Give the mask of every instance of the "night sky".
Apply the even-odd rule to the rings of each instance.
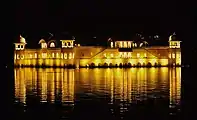
[[[115,39],[132,39],[136,33],[142,33],[147,36],[156,34],[160,35],[162,39],[167,41],[170,34],[175,32],[180,40],[183,41],[182,45],[184,50],[185,49],[189,51],[182,50],[184,54],[193,49],[194,46],[188,47],[195,38],[194,37],[193,24],[195,20],[195,16],[196,10],[192,3],[179,3],[174,1],[170,1],[166,0],[165,2],[157,1],[133,1],[135,2],[127,1],[93,1],[84,1],[60,2],[38,1],[23,1],[17,2],[14,10],[15,16],[14,15],[15,25],[14,38],[12,38],[12,42],[21,34],[25,37],[28,43],[37,43],[41,36],[43,36],[50,32],[54,34],[68,33],[75,36],[78,42],[83,43],[92,42],[95,35],[98,38],[94,41],[102,43],[106,41],[109,36]]]

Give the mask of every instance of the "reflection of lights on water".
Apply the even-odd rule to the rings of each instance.
[[[32,91],[39,88],[41,89],[42,95],[36,91],[35,92],[40,95],[45,103],[47,98],[50,102],[54,101],[57,94],[55,91],[59,90],[63,93],[61,97],[62,102],[70,102],[73,104],[75,94],[83,89],[86,90],[83,92],[90,92],[90,90],[92,94],[105,94],[109,95],[109,104],[115,104],[114,102],[118,100],[122,101],[121,108],[122,112],[128,109],[129,103],[135,102],[135,100],[141,101],[146,100],[147,96],[151,96],[160,99],[162,95],[156,96],[155,97],[153,93],[160,90],[164,91],[168,91],[167,89],[170,89],[170,98],[171,103],[180,103],[181,81],[181,69],[155,68],[142,68],[120,69],[122,68],[112,69],[109,68],[105,69],[98,69],[100,68],[92,69],[78,69],[74,70],[62,69],[52,69],[52,68],[44,70],[38,69],[28,69],[24,68],[22,69],[15,69],[15,97],[19,98],[18,102],[23,101],[25,102],[26,96],[27,95],[26,91]],[[168,79],[169,78],[170,82],[168,83]],[[75,81],[81,81],[76,83]],[[168,86],[170,83],[170,88]]]

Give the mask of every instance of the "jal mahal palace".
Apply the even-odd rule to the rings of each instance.
[[[117,40],[107,39],[107,46],[84,46],[76,43],[75,39],[57,40],[48,40],[42,39],[38,41],[40,48],[33,49],[29,48],[26,48],[28,43],[24,37],[20,36],[20,39],[15,43],[14,56],[14,66],[17,67],[69,67],[73,68],[88,67],[143,67],[181,67],[181,49],[180,45],[181,41],[177,40],[174,34],[170,36],[168,41],[167,39],[168,45],[166,46],[151,46],[145,41],[138,42],[130,40]]]

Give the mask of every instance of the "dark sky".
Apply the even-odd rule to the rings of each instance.
[[[41,2],[33,1],[25,1],[17,3],[16,14],[17,25],[18,31],[23,31],[31,33],[33,31],[37,33],[41,32],[46,31],[56,32],[67,31],[71,32],[75,34],[91,34],[113,35],[118,33],[121,34],[133,33],[142,31],[148,33],[158,33],[162,34],[167,35],[174,31],[183,32],[180,28],[187,27],[190,22],[189,16],[187,14],[188,9],[185,9],[188,7],[181,7],[181,3],[176,3],[172,1],[167,1],[163,2],[159,1],[140,1],[136,2],[122,2],[108,1],[104,2],[100,1],[96,2],[88,1],[74,2],[55,2],[39,1]]]

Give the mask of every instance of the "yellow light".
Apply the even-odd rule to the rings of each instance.
[[[73,58],[72,57],[72,53],[69,53],[69,59]]]
[[[111,57],[114,57],[112,52]]]
[[[128,42],[128,48],[131,48],[131,42]]]
[[[67,53],[64,53],[64,59],[67,59]]]
[[[148,54],[144,53],[144,57],[147,57],[147,55]]]
[[[73,54],[73,60],[74,58],[74,52]]]
[[[127,42],[124,42],[124,47],[127,48]]]
[[[63,60],[63,53],[61,53],[61,57]]]
[[[122,48],[122,42],[120,42],[120,48]]]
[[[138,54],[137,52],[137,58],[141,57],[140,56],[139,52]]]
[[[106,53],[104,53],[104,57],[106,57]]]
[[[113,42],[111,42],[111,48],[113,48]]]
[[[175,54],[173,52],[172,57],[173,58],[175,58]]]

